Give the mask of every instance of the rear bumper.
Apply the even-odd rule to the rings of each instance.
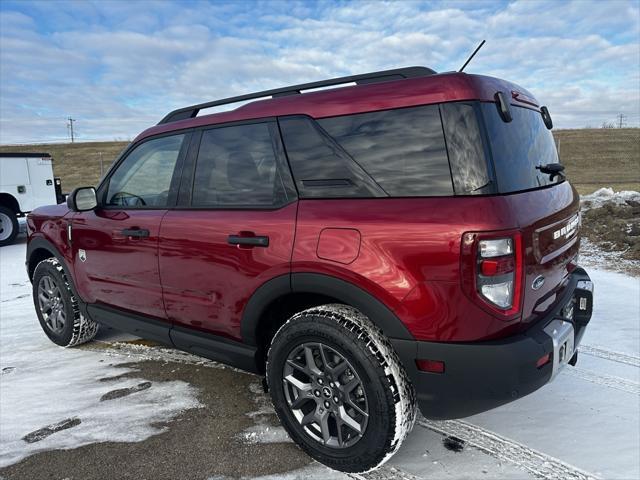
[[[585,271],[580,268],[573,272],[562,298],[553,310],[526,332],[509,338],[485,342],[463,343],[444,343],[401,340],[392,340],[414,385],[422,414],[427,418],[438,419],[462,418],[494,408],[529,394],[546,384],[569,362],[574,363],[577,358],[577,348],[591,317],[593,284]],[[417,370],[416,359],[441,360],[445,365],[444,373],[430,373]],[[541,367],[537,367],[536,362],[549,353],[550,361]]]

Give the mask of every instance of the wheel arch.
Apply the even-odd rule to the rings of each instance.
[[[84,304],[75,287],[74,278],[65,258],[55,245],[47,239],[40,237],[35,237],[30,240],[27,247],[26,261],[26,265],[30,282],[33,278],[33,274],[38,263],[47,258],[55,257],[61,265],[68,280],[72,290],[81,305]]]
[[[20,206],[18,200],[14,196],[10,194],[5,192],[0,192],[0,205],[4,206],[12,210],[17,214],[21,213]]]
[[[356,308],[377,325],[388,338],[414,340],[410,332],[393,311],[372,295],[354,284],[330,275],[313,273],[295,273],[277,277],[268,281],[256,290],[245,307],[241,322],[241,334],[244,343],[258,347],[256,361],[259,369],[263,369],[263,364],[270,340],[278,329],[290,316],[305,309],[329,303],[341,303]]]

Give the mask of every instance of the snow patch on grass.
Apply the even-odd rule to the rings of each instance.
[[[587,210],[591,208],[598,208],[608,203],[618,205],[622,205],[629,204],[629,202],[636,202],[640,203],[640,192],[632,191],[623,191],[615,192],[611,187],[606,187],[598,190],[591,194],[581,196],[581,205],[583,210]]]

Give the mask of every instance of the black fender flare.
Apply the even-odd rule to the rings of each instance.
[[[73,293],[77,300],[84,314],[86,314],[85,303],[80,295],[79,295],[75,286],[74,278],[68,266],[65,258],[53,243],[46,239],[41,237],[37,237],[30,240],[27,246],[26,259],[26,266],[29,279],[32,282],[32,273],[29,268],[30,259],[35,251],[43,249],[47,251],[58,260],[62,267],[68,280]]]
[[[244,310],[241,321],[241,333],[244,343],[254,346],[258,344],[256,334],[261,318],[268,307],[272,302],[285,295],[292,293],[311,293],[333,297],[339,301],[357,308],[382,330],[385,335],[389,338],[405,340],[415,340],[407,328],[395,314],[392,310],[366,291],[351,283],[329,275],[313,273],[295,273],[276,277],[266,282],[257,289],[248,302]]]

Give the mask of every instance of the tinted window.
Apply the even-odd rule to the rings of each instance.
[[[155,207],[167,206],[169,191],[175,167],[185,135],[176,135],[149,140],[135,148],[118,166],[110,178],[106,201],[107,205],[113,205],[137,208],[148,206]]]
[[[284,203],[286,196],[281,179],[269,124],[265,123],[252,124],[217,128],[203,132],[196,165],[192,202],[193,206],[229,207],[238,206],[247,206],[268,207]]]
[[[488,171],[486,158],[483,149],[482,139],[477,122],[477,116],[473,105],[464,103],[446,103],[441,105],[442,116],[455,192],[461,195],[492,193],[493,187]]]
[[[493,159],[497,182],[500,192],[507,193],[540,187],[560,182],[562,178],[556,177],[552,183],[550,175],[542,173],[534,167],[559,162],[556,148],[551,131],[547,129],[539,112],[521,107],[511,106],[513,120],[507,124],[502,120],[494,103],[482,103],[481,108],[485,122]]]
[[[352,160],[348,154],[311,119],[307,117],[288,117],[280,120],[280,125],[287,153],[298,189],[303,197],[365,197],[386,196],[386,194],[360,166]]]
[[[449,166],[438,105],[431,105],[329,118],[317,121],[321,126],[377,183],[391,197],[452,195],[453,191]]]

